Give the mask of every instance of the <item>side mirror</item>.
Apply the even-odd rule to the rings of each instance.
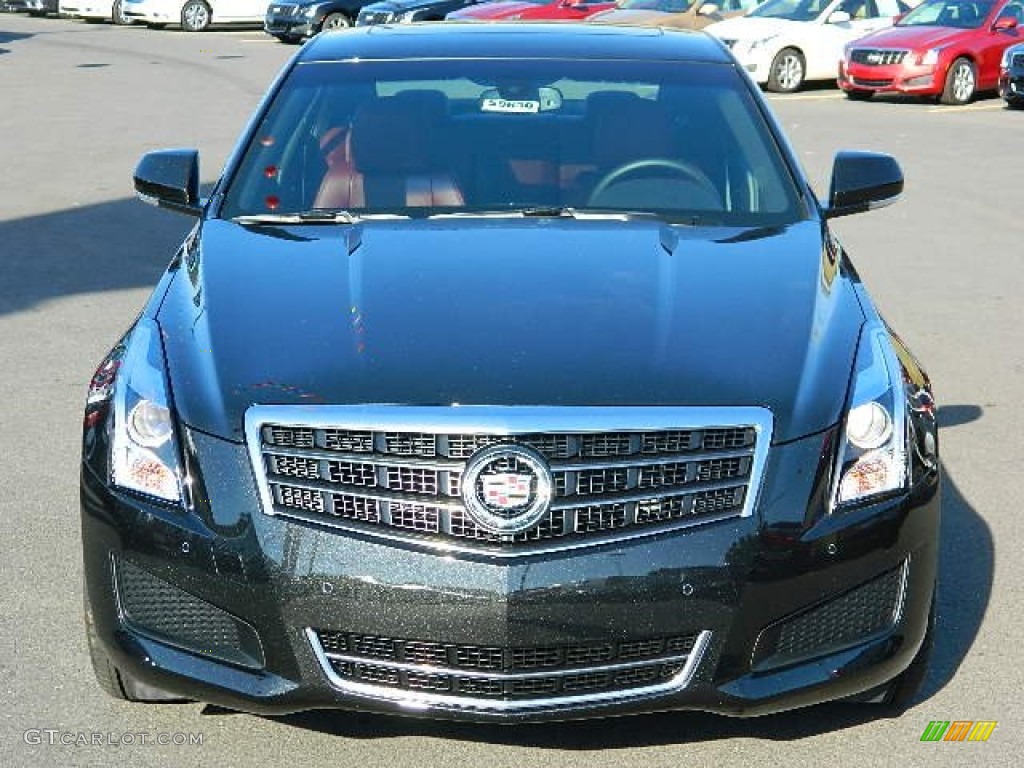
[[[715,14],[719,11],[719,7],[716,3],[708,2],[710,3],[705,3],[698,8],[697,14],[701,16],[711,16]]]
[[[848,12],[841,10],[837,10],[831,13],[827,19],[827,24],[838,24],[850,22],[852,20],[852,16]]]
[[[203,209],[199,199],[199,172],[198,151],[189,149],[177,149],[150,152],[143,156],[133,174],[134,187],[141,199],[145,202],[179,212],[194,216],[200,216]]]
[[[992,29],[995,31],[1008,31],[1017,28],[1018,24],[1018,19],[1014,16],[1002,16],[997,18],[993,25]]]
[[[893,157],[885,154],[869,152],[842,151],[835,154],[827,208],[824,212],[825,218],[830,219],[863,212],[889,205],[899,199],[904,187],[904,178],[899,165]]]

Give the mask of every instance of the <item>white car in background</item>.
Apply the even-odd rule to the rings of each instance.
[[[892,25],[894,17],[910,9],[902,0],[767,0],[744,16],[706,26],[705,31],[721,39],[755,81],[776,92],[795,92],[808,80],[835,80],[845,44],[872,32]]]
[[[122,0],[124,15],[130,20],[142,22],[152,28],[160,28],[172,24],[179,24],[186,31],[204,31],[213,24],[229,24],[244,23],[262,27],[268,6],[268,0]]]
[[[123,0],[59,0],[59,15],[75,18],[82,18],[88,21],[98,21],[109,20],[118,25],[128,25],[134,22],[123,14]]]

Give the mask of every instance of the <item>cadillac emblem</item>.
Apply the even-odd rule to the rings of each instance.
[[[543,456],[532,448],[516,444],[496,444],[477,452],[468,462],[461,481],[461,495],[469,514],[477,525],[492,533],[511,535],[529,529],[542,519],[548,510],[553,494],[553,483],[551,473]]]

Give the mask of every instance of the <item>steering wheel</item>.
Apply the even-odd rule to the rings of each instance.
[[[599,205],[599,199],[609,188],[631,174],[650,169],[657,169],[668,170],[679,176],[683,177],[701,187],[715,199],[720,200],[721,196],[716,186],[703,171],[691,164],[679,161],[660,158],[652,158],[628,162],[612,170],[599,180],[588,197],[587,205]]]

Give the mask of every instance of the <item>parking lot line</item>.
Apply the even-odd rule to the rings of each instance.
[[[1006,107],[1001,100],[997,103],[972,104],[961,106],[941,106],[941,105],[930,107],[927,111],[938,113],[971,112],[1001,110]]]
[[[829,92],[827,93],[810,93],[790,95],[776,94],[771,94],[769,98],[787,101],[805,101],[838,99],[842,96],[842,92]]]

